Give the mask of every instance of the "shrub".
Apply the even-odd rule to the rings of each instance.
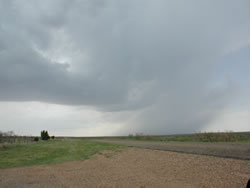
[[[51,139],[55,139],[55,136],[51,136]]]
[[[129,134],[128,136],[129,138],[133,138],[133,134]]]
[[[34,141],[38,142],[36,141],[39,141],[39,139],[40,138],[36,137],[35,136]]]
[[[41,139],[44,140],[48,140],[50,137],[48,133],[49,132],[44,130],[42,131],[41,132]]]
[[[143,137],[143,133],[136,133],[135,135],[135,139],[138,140],[142,139]]]

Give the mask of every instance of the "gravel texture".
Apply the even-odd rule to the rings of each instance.
[[[129,148],[117,153],[104,152],[100,153],[89,160],[68,162],[62,164],[50,165],[42,165],[29,167],[5,169],[0,169],[0,187],[16,187],[20,188],[41,187],[70,187],[77,188],[81,187],[92,188],[145,188],[164,188],[169,187],[178,188],[182,187],[187,188],[241,188],[245,187],[247,182],[250,177],[250,165],[249,161],[243,160],[227,159],[209,156],[189,154],[173,152],[144,149]]]

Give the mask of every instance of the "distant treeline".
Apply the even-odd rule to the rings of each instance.
[[[30,142],[34,140],[34,137],[30,136],[21,136],[15,135],[13,131],[4,132],[0,131],[0,143],[26,143]]]
[[[144,135],[141,133],[131,134],[126,137],[120,137],[118,138],[124,139],[141,140],[160,141],[170,141],[189,142],[246,142],[250,141],[250,132],[205,132],[203,133],[199,133],[183,135],[163,136],[158,136]]]

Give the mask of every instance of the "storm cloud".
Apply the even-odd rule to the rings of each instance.
[[[230,1],[226,0],[217,1],[213,0],[205,1],[160,0],[156,1],[142,0],[128,1],[106,0],[86,0],[28,1],[0,0],[0,101],[5,102],[22,102],[37,101],[47,103],[94,109],[104,114],[109,114],[109,122],[118,122],[123,125],[113,134],[126,134],[130,132],[144,132],[148,134],[182,133],[198,131],[220,116],[221,112],[229,106],[232,99],[238,98],[245,93],[244,98],[248,99],[244,86],[240,89],[229,78],[222,83],[218,78],[218,67],[222,64],[221,59],[229,54],[250,45],[250,4],[249,0]]]

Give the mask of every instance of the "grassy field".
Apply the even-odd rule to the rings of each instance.
[[[228,142],[235,143],[233,142],[242,143],[250,143],[250,132],[209,132],[205,133],[199,133],[191,134],[179,135],[159,136],[153,136],[149,135],[137,134],[121,137],[105,137],[100,139],[102,139],[126,140],[141,141],[148,141],[169,142],[202,142],[206,143],[211,142],[218,142],[216,143],[223,142]]]
[[[9,145],[4,147],[0,147],[0,168],[18,167],[23,166],[43,164],[51,164],[65,162],[65,161],[82,160],[89,159],[93,155],[103,150],[119,151],[124,147],[122,146],[102,143],[98,143],[90,142],[85,140],[71,139],[64,139],[60,140],[41,141],[27,144]]]
[[[239,133],[229,132],[222,133],[200,133],[183,135],[163,136],[154,136],[138,134],[126,136],[127,137],[108,137],[68,139],[63,139],[63,138],[54,140],[34,142],[31,138],[28,142],[21,142],[17,144],[16,141],[14,143],[10,142],[0,144],[0,168],[18,167],[22,166],[42,164],[52,164],[67,161],[80,160],[84,160],[101,151],[102,150],[106,150],[117,151],[123,148],[122,146],[103,143],[90,142],[89,140],[94,139],[122,140],[146,141],[167,142],[193,142],[208,143],[213,142],[220,143],[218,142],[237,143],[245,143],[250,144],[250,132]],[[22,140],[23,138],[16,137],[15,140]],[[25,140],[27,140],[25,136]]]

